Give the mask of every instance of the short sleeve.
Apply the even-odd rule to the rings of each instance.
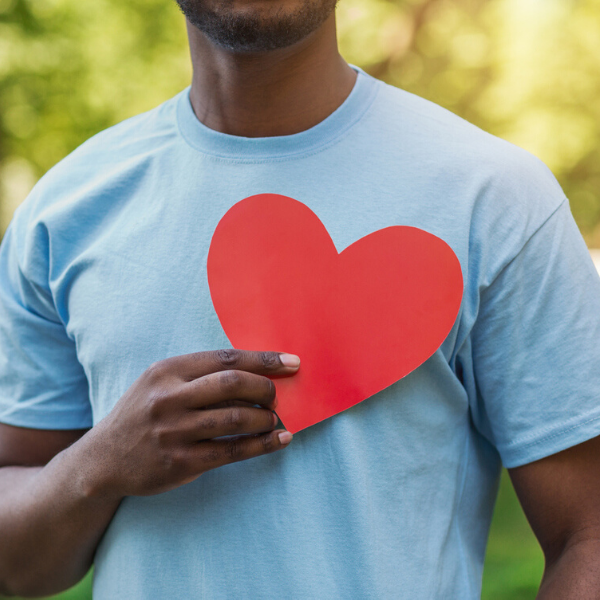
[[[31,237],[24,226],[17,228],[15,218],[9,227],[0,246],[0,422],[17,426],[41,429],[78,429],[92,427],[92,419],[87,380],[81,365],[78,361],[74,343],[68,336],[54,305],[49,287],[44,278],[45,266],[48,262],[48,248],[44,246],[43,235]]]
[[[532,235],[518,253],[481,293],[480,308],[472,333],[472,358],[477,392],[475,424],[496,447],[506,467],[511,468],[535,461],[600,435],[600,279],[565,200]]]

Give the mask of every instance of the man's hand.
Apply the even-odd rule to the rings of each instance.
[[[97,426],[86,432],[43,431],[0,425],[0,594],[28,596],[50,595],[71,587],[88,571],[98,544],[124,496],[157,494],[191,481],[209,469],[275,451],[286,446],[293,436],[283,430],[275,430],[275,387],[269,377],[291,376],[298,371],[298,357],[270,352],[252,352],[222,350],[174,357],[155,363],[136,380],[111,411]]]
[[[157,494],[190,482],[208,470],[230,463],[247,459],[281,449],[290,442],[292,435],[284,430],[273,431],[279,419],[273,411],[276,405],[275,385],[267,376],[288,376],[297,373],[300,361],[296,356],[271,352],[253,352],[233,350],[220,350],[178,356],[157,362],[148,368],[119,400],[110,414],[88,433],[86,443],[97,467],[88,472],[93,476],[86,483],[89,495],[110,494],[116,497]]]

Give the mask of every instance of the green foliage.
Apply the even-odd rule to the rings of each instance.
[[[123,119],[153,107],[175,94],[187,85],[191,74],[183,19],[172,1],[166,0],[96,0],[92,2],[78,2],[71,0],[0,0],[0,178],[4,225],[37,178],[90,136]]]
[[[589,243],[600,247],[600,0],[369,0],[339,0],[338,17],[340,48],[345,58],[379,78],[441,104],[480,127],[528,149],[545,161],[557,176],[571,202],[576,219]],[[98,0],[86,3],[69,0],[0,0],[0,197],[2,201],[0,231],[37,178],[91,135],[125,118],[156,106],[189,84],[190,68],[183,20],[173,0]]]
[[[509,479],[507,472],[503,470],[500,488],[490,532],[483,577],[482,600],[534,600],[542,577],[544,566],[543,554],[528,524]]]
[[[344,56],[377,77],[440,104],[484,129],[525,148],[541,158],[554,172],[570,200],[576,220],[590,245],[600,246],[600,0],[391,0],[342,0],[340,6],[341,43]]]

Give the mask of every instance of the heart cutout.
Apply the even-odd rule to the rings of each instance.
[[[297,374],[289,378],[277,379],[278,414],[287,429],[294,433],[351,407],[398,381],[431,357],[448,335],[456,319],[462,299],[463,281],[459,260],[447,243],[432,234],[410,226],[392,226],[374,232],[358,240],[339,253],[322,222],[307,206],[291,198],[275,194],[259,194],[240,200],[224,215],[216,227],[209,250],[207,268],[211,297],[220,322],[233,347],[240,349],[285,351],[300,356],[301,366]]]

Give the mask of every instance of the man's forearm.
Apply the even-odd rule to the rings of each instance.
[[[299,368],[299,357],[273,352],[253,352],[227,349],[178,356],[154,363],[132,384],[106,417],[69,447],[56,455],[44,468],[16,467],[0,468],[0,592],[18,595],[47,595],[68,588],[84,576],[91,564],[98,543],[124,497],[160,494],[193,481],[209,470],[283,449],[290,443],[293,434],[277,428],[275,387],[269,376],[292,376]],[[15,446],[13,433],[13,442],[6,442],[4,465],[35,464],[35,452],[22,460]]]
[[[89,481],[93,464],[89,433],[73,445],[60,453],[44,467],[5,467],[0,469],[0,593],[9,595],[40,596],[59,592],[73,585],[85,575],[91,564],[98,543],[118,507],[120,499],[96,496],[90,493]]]
[[[537,600],[597,600],[600,596],[600,540],[594,539],[582,539],[567,546],[556,560],[547,565],[537,598]]]

